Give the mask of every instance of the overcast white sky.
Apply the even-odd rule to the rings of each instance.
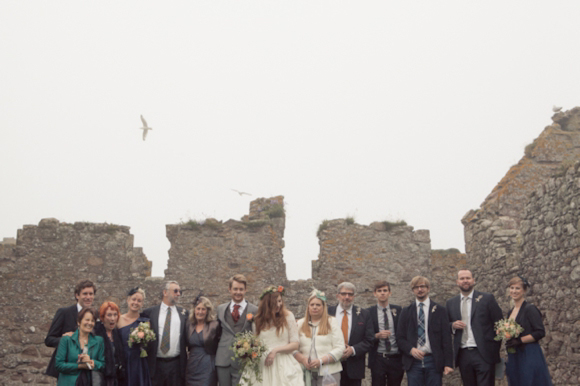
[[[550,122],[552,104],[568,109],[580,104],[579,1],[405,1],[169,1],[4,1],[0,2],[0,159],[2,182],[0,206],[0,237],[14,237],[23,224],[37,224],[42,218],[53,217],[65,222],[88,221],[127,225],[153,265],[153,276],[162,276],[168,259],[165,226],[192,218],[238,219],[248,212],[251,198],[285,195],[287,215],[284,255],[290,279],[310,277],[310,263],[319,253],[316,231],[321,220],[354,216],[358,223],[403,219],[417,229],[430,229],[433,249],[456,247],[464,252],[462,217],[469,209],[477,208],[510,167],[521,158],[524,149]],[[153,129],[145,142],[141,140],[140,113]],[[231,188],[253,193],[240,198]]]

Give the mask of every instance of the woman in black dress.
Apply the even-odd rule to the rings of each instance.
[[[122,314],[117,325],[120,333],[126,358],[126,384],[129,386],[151,386],[151,380],[149,371],[147,358],[141,358],[140,353],[141,349],[138,345],[128,346],[129,336],[131,330],[137,327],[142,322],[149,322],[149,319],[140,316],[140,311],[143,305],[145,298],[145,293],[143,289],[137,287],[130,290],[127,297],[128,311],[126,314]]]
[[[514,307],[508,314],[509,318],[515,320],[524,330],[519,337],[510,339],[506,343],[506,347],[516,349],[515,353],[508,353],[508,360],[506,364],[506,372],[510,386],[553,386],[544,355],[538,341],[545,336],[545,331],[541,314],[537,307],[525,301],[525,293],[529,286],[527,280],[520,276],[511,279],[509,283],[509,292],[514,303]]]
[[[216,319],[216,315],[212,304],[206,297],[198,296],[194,303],[187,326],[187,337],[188,359],[186,373],[186,386],[217,386],[217,375],[215,367],[215,356],[218,344],[221,334],[221,325]]]
[[[105,382],[104,386],[125,386],[125,363],[126,359],[121,338],[117,325],[120,315],[119,307],[114,302],[106,301],[101,306],[99,310],[99,319],[94,328],[95,335],[103,337],[105,349],[105,368],[103,372]]]

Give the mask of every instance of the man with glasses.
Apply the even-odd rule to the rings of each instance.
[[[366,354],[371,347],[373,339],[373,328],[368,311],[354,305],[354,300],[356,289],[352,283],[344,282],[338,285],[337,297],[339,304],[328,308],[328,314],[335,317],[342,331],[346,345],[342,358],[343,369],[340,382],[341,386],[360,386],[363,378],[365,377],[365,360]]]
[[[407,373],[408,386],[440,386],[442,382],[442,376],[453,372],[453,351],[448,317],[445,307],[434,302],[429,299],[430,282],[426,277],[416,276],[411,281],[411,286],[415,299],[410,305],[402,310],[396,330],[396,340],[403,357],[403,366]]]
[[[156,333],[156,340],[149,343],[147,347],[149,370],[153,386],[184,386],[187,356],[186,349],[186,322],[190,312],[176,305],[181,294],[180,285],[175,281],[168,281],[163,287],[161,304],[144,310],[141,315],[150,319],[151,329]]]

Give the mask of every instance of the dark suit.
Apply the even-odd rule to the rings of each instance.
[[[455,365],[459,367],[464,386],[476,385],[493,386],[495,381],[494,367],[500,360],[500,352],[501,342],[494,340],[495,334],[495,323],[502,319],[502,312],[493,295],[473,290],[471,301],[471,313],[470,318],[471,328],[476,344],[475,348],[460,348],[464,329],[452,330],[454,337],[454,357]],[[450,324],[458,320],[462,320],[461,313],[461,295],[457,295],[447,302],[447,308]]]
[[[427,333],[432,351],[432,355],[425,357],[425,362],[433,360],[434,364],[434,368],[440,383],[444,367],[453,367],[453,352],[451,334],[449,327],[449,321],[445,307],[436,303],[431,300],[428,312],[428,320]],[[397,325],[396,336],[399,349],[403,355],[403,364],[409,379],[409,372],[414,364],[422,363],[411,355],[411,348],[417,348],[418,336],[418,312],[416,303],[414,300],[409,306],[403,309]]]
[[[160,343],[161,337],[159,334],[159,321],[160,305],[158,305],[147,309],[142,312],[141,316],[145,317],[150,319],[151,329],[155,332],[157,339],[148,343],[147,349],[149,370],[153,386],[161,383],[156,382],[156,372],[158,366],[165,366],[167,363],[157,359],[158,348]],[[185,381],[185,374],[187,358],[186,347],[186,327],[188,322],[189,312],[181,307],[177,306],[176,307],[180,320],[180,335],[179,339],[180,351],[178,364],[175,368],[177,369],[176,380],[174,383],[176,386],[183,385]]]
[[[374,335],[373,334],[372,324],[368,311],[357,306],[353,305],[351,310],[352,314],[352,322],[348,341],[348,345],[353,347],[355,351],[355,355],[351,356],[347,360],[342,362],[343,370],[341,373],[341,385],[360,385],[362,380],[365,376],[365,362],[366,354],[372,345]],[[335,316],[337,306],[332,306],[328,308],[328,315]]]
[[[380,340],[374,337],[379,331],[378,305],[374,305],[367,309],[369,313],[372,323],[374,332],[373,339],[373,344],[369,352],[368,366],[371,370],[372,382],[372,386],[396,385],[400,385],[404,376],[401,354],[387,354],[383,356],[382,353],[378,353],[379,344]],[[393,321],[393,326],[390,330],[396,332],[396,328],[402,309],[399,305],[390,304],[389,306]]]
[[[78,326],[77,320],[78,316],[78,308],[76,303],[75,305],[58,309],[54,317],[45,340],[45,346],[55,348],[45,374],[47,375],[58,378],[58,372],[55,367],[55,360],[56,352],[63,334],[69,332],[73,332],[77,330]]]

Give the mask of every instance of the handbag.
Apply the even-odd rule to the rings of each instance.
[[[338,384],[335,378],[329,373],[328,366],[323,366],[324,368],[323,374],[324,373],[322,381],[322,386],[338,386]]]

